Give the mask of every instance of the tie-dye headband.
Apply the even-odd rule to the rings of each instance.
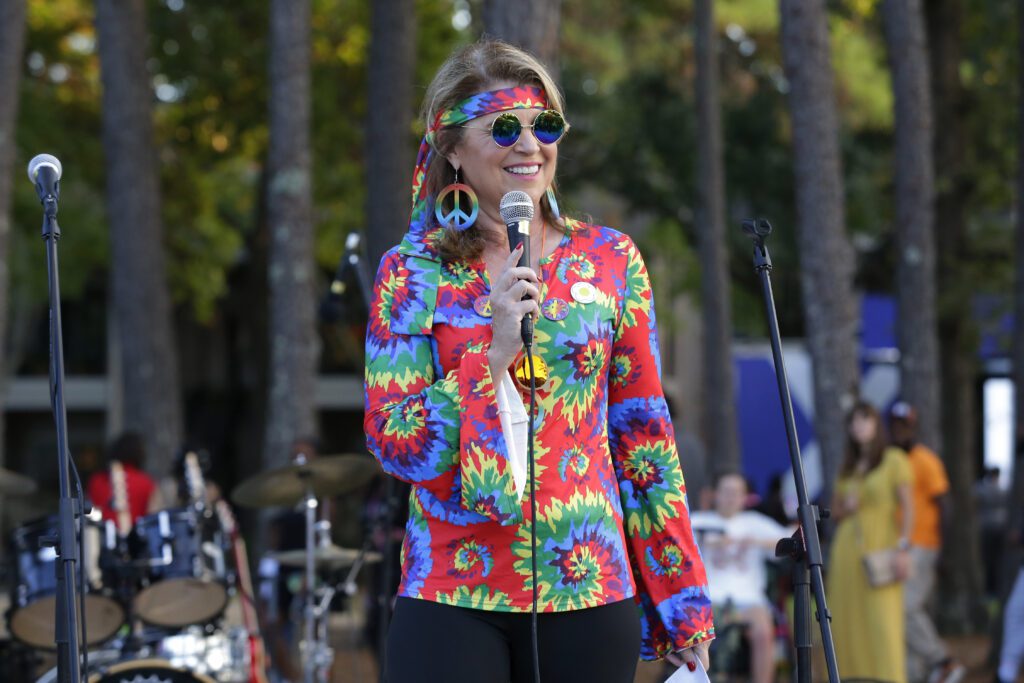
[[[434,153],[432,145],[435,133],[442,128],[459,125],[468,121],[490,113],[515,109],[545,109],[549,106],[545,91],[541,88],[534,86],[520,86],[476,94],[460,102],[451,108],[438,113],[421,142],[418,153],[412,183],[412,196],[413,206],[411,228],[423,228],[423,219],[428,203],[423,195],[425,174]]]

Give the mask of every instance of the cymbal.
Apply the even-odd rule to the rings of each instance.
[[[314,564],[318,567],[325,567],[332,568],[353,566],[360,553],[358,549],[343,548],[332,544],[324,547],[318,547],[314,549]],[[306,558],[306,553],[304,549],[272,552],[267,555],[276,560],[283,566],[296,567],[305,566]],[[382,558],[381,554],[375,551],[368,551],[364,557],[364,563],[379,563]]]
[[[36,482],[32,479],[26,476],[4,468],[0,468],[0,495],[14,496],[29,495],[35,493],[37,486]]]
[[[313,495],[318,498],[342,495],[359,488],[380,472],[379,465],[371,456],[344,454],[329,456],[321,456],[303,464],[293,464],[256,474],[235,487],[231,496],[232,500],[239,505],[250,507],[293,506],[303,499],[307,485],[311,486]]]

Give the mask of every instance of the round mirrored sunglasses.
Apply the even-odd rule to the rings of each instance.
[[[523,129],[528,128],[532,129],[535,136],[539,143],[546,145],[557,143],[569,129],[569,125],[558,110],[548,109],[541,112],[536,116],[532,124],[524,124],[513,112],[504,112],[493,119],[489,128],[492,139],[498,147],[507,148],[513,146],[519,139]],[[464,124],[460,127],[482,129],[481,127]]]

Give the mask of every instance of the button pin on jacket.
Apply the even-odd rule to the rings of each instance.
[[[544,317],[552,321],[560,321],[567,317],[569,308],[567,302],[559,298],[556,297],[545,300],[541,307],[541,310]]]
[[[570,291],[573,298],[576,302],[583,304],[589,304],[595,302],[597,295],[597,289],[590,283],[581,281],[573,284]]]
[[[477,298],[474,302],[473,307],[477,314],[483,317],[492,317],[492,312],[489,297],[485,295]]]

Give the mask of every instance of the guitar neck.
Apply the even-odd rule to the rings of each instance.
[[[131,531],[133,522],[129,507],[126,475],[122,464],[117,461],[112,461],[110,467],[110,475],[112,490],[112,506],[116,513],[116,526],[120,535],[124,536]]]

